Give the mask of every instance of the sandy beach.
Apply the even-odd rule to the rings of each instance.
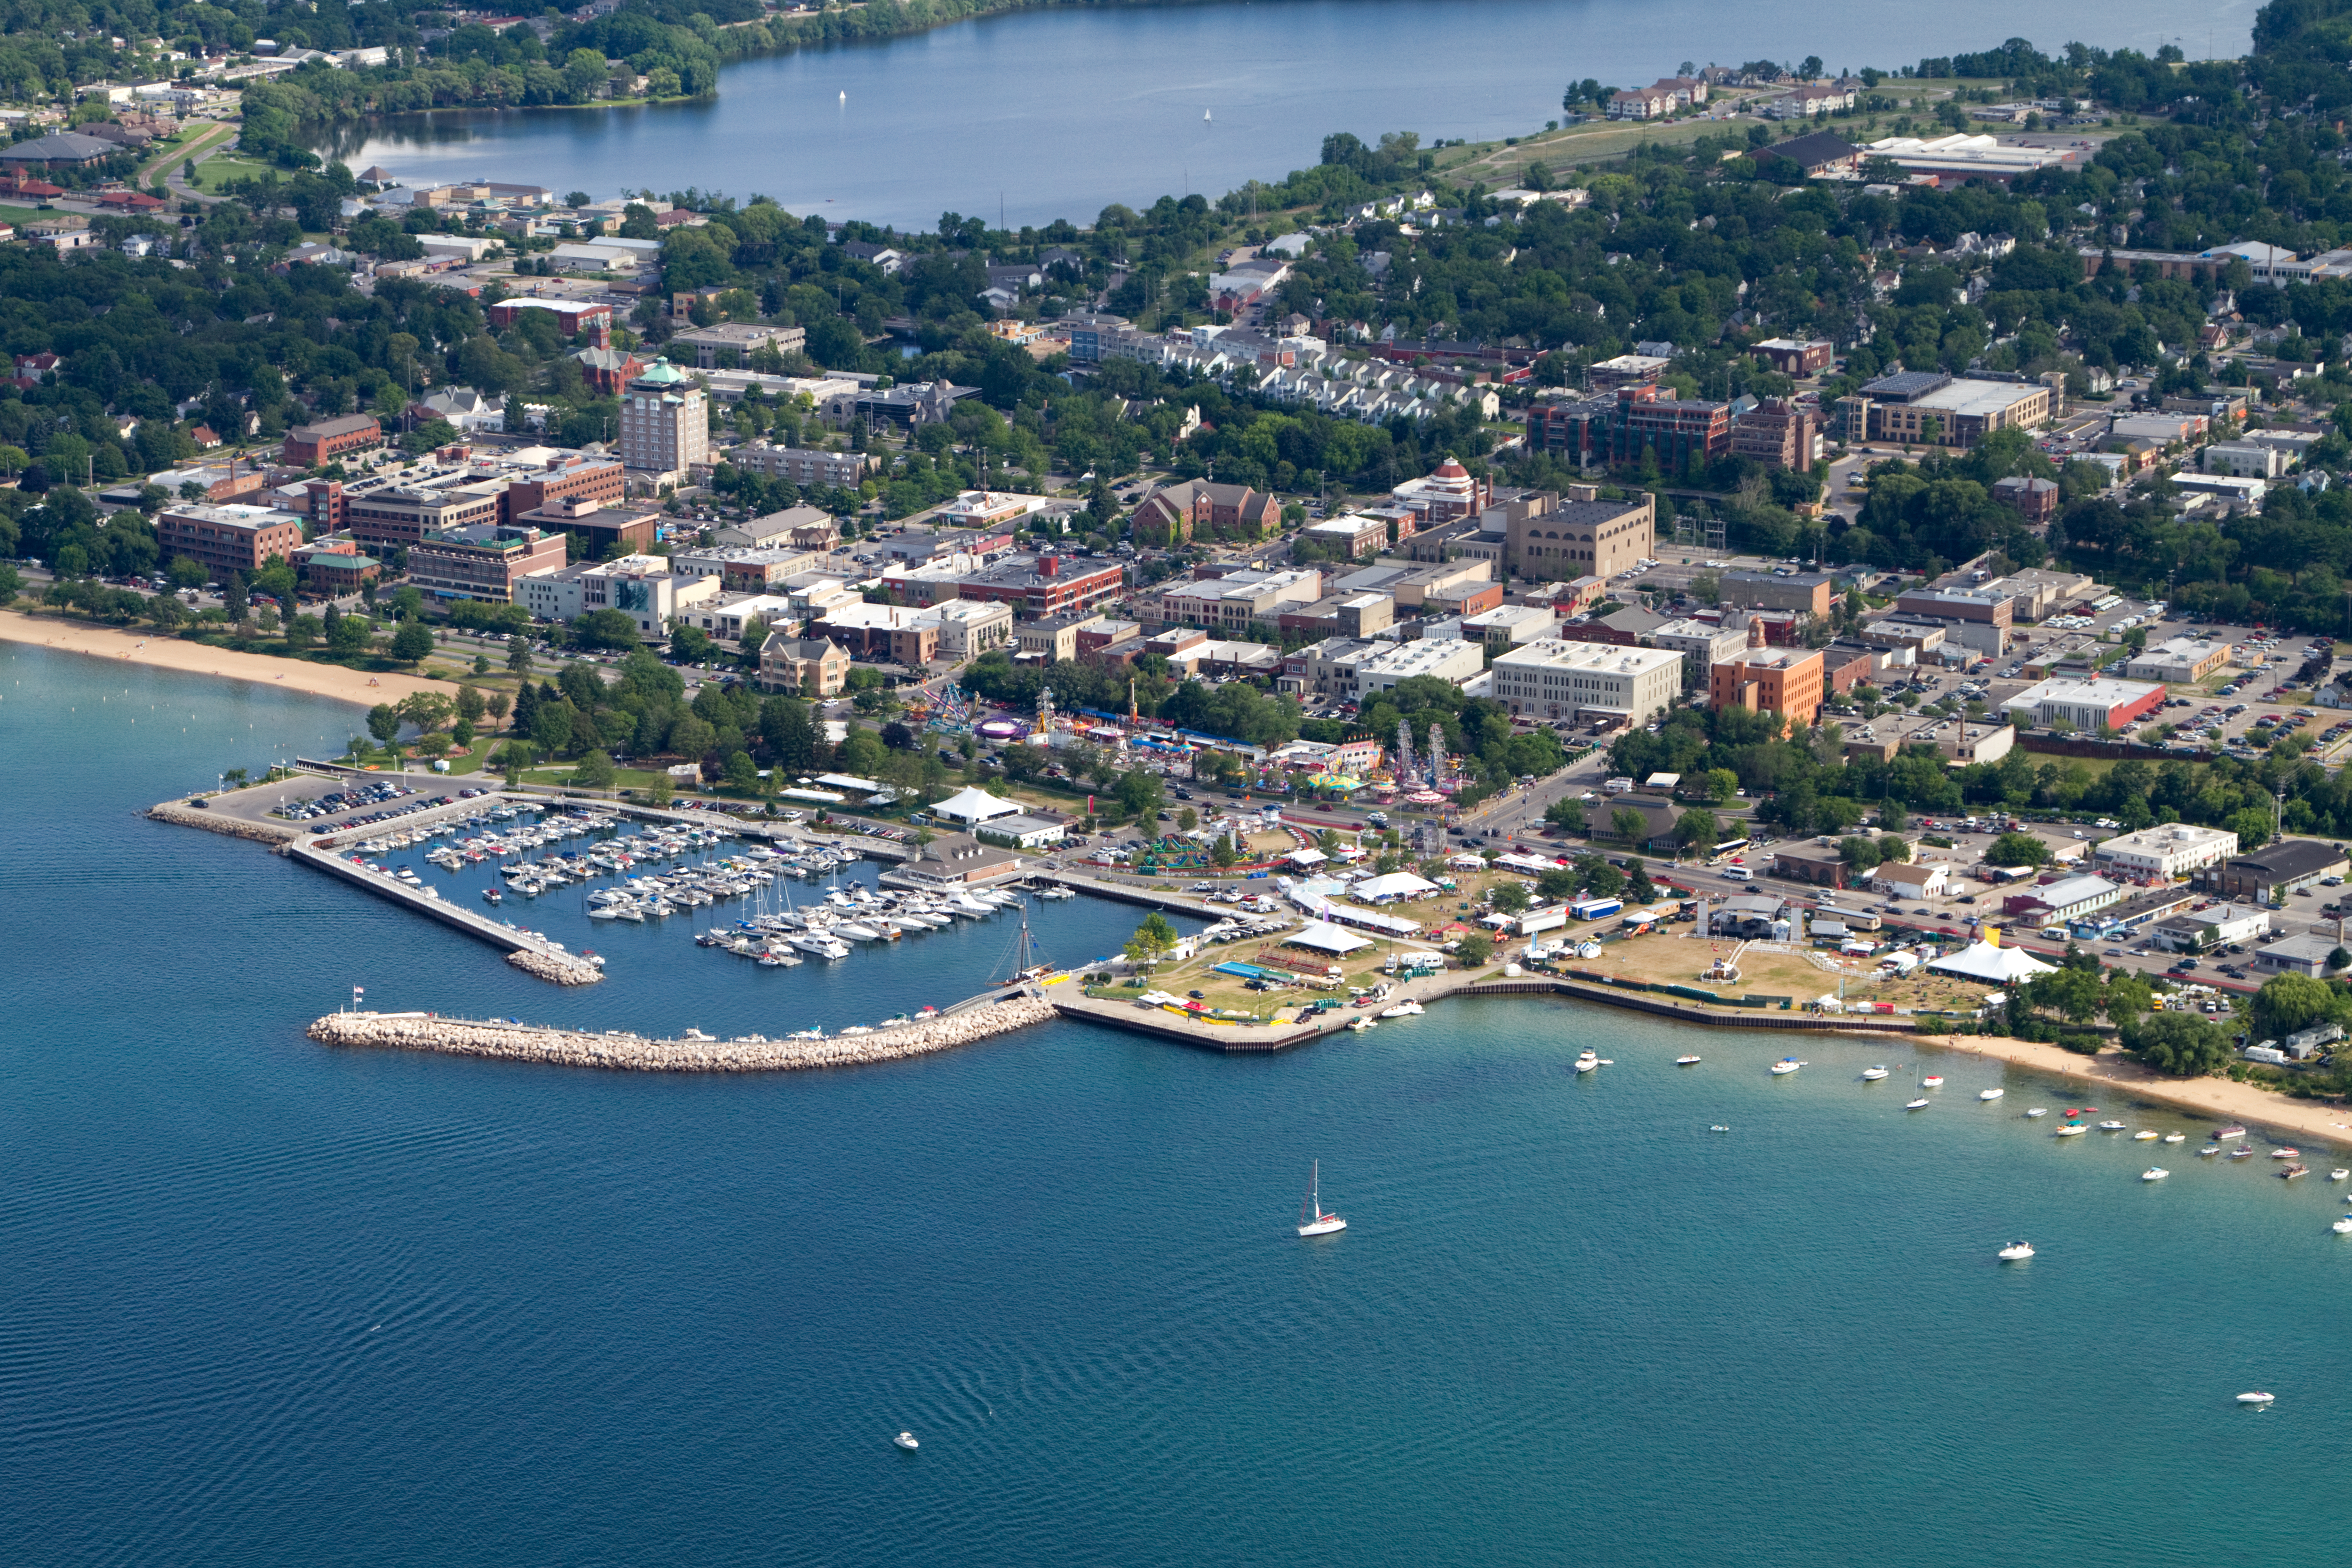
[[[2352,1147],[2352,1108],[2320,1100],[2300,1100],[2221,1078],[2178,1079],[2158,1075],[2116,1049],[2090,1058],[2051,1045],[2002,1037],[1941,1037],[1923,1035],[1915,1037],[1920,1046],[1996,1058],[2084,1083],[2085,1099],[2097,1094],[2158,1101],[2217,1119],[2292,1134],[2294,1138]]]
[[[368,707],[397,700],[418,690],[451,691],[449,682],[391,672],[372,675],[342,667],[217,648],[169,637],[0,610],[0,641],[48,647],[111,660],[269,685]]]

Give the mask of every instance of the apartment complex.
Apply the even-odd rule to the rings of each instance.
[[[436,598],[513,602],[515,584],[532,573],[562,568],[567,554],[563,535],[543,533],[536,528],[480,522],[429,532],[408,547],[409,578],[426,594]]]
[[[760,685],[766,689],[795,693],[811,699],[838,696],[845,689],[852,662],[849,654],[827,638],[805,639],[772,632],[761,648]]]
[[[723,454],[726,460],[740,469],[759,474],[772,480],[787,481],[803,488],[818,487],[856,489],[873,459],[869,454],[795,447],[779,447],[762,439],[740,445]]]
[[[1584,400],[1541,402],[1529,411],[1528,441],[1531,448],[1559,453],[1582,465],[1636,466],[1646,453],[1653,455],[1661,473],[1680,473],[1694,458],[1702,463],[1724,455],[1731,447],[1732,415],[1729,404],[1666,397],[1655,384],[1622,385],[1611,395]]]
[[[2050,388],[2037,384],[1959,379],[1942,372],[1898,372],[1868,384],[1838,404],[1840,433],[1848,442],[1885,440],[1909,444],[1972,447],[1993,430],[2029,427],[2043,423],[2051,415]]]
[[[249,575],[264,567],[272,555],[290,561],[304,541],[302,521],[298,515],[273,508],[239,504],[183,503],[159,512],[155,524],[160,556],[166,562],[183,555],[194,561],[218,578],[232,571]]]

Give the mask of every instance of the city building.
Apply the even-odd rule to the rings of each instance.
[[[2096,733],[2106,729],[2119,729],[2136,719],[2158,710],[2164,700],[2165,688],[2161,685],[2114,679],[2074,679],[2060,678],[2043,680],[2009,698],[2005,707],[2020,728],[2064,725],[2080,731]]]
[[[1846,439],[1971,447],[1988,433],[2001,428],[2028,428],[2044,422],[2051,414],[2050,388],[2037,384],[1957,379],[1945,372],[1896,372],[1867,384],[1855,394],[1840,401]]]
[[[1014,554],[987,565],[945,571],[936,576],[914,573],[886,573],[885,584],[908,591],[926,605],[949,598],[1000,601],[1012,605],[1017,615],[1034,617],[1097,608],[1123,593],[1123,568],[1116,563],[1101,564],[1053,554]]]
[[[2205,637],[2181,636],[2145,648],[2127,662],[2125,672],[2131,679],[2191,686],[2205,680],[2230,664],[2235,655],[2234,645]]]
[[[515,516],[512,522],[575,534],[583,541],[585,552],[593,559],[618,552],[635,554],[649,552],[657,541],[664,513],[653,507],[633,504],[607,506],[586,495],[572,495]]]
[[[2148,930],[2153,944],[2168,952],[2205,952],[2269,934],[2271,927],[2268,910],[2224,904],[2185,911],[2156,922]]]
[[[1098,612],[1087,611],[1049,617],[1025,623],[1015,628],[1014,640],[1021,658],[1051,662],[1073,661],[1077,656],[1080,632],[1103,624],[1105,618]]]
[[[1819,132],[1748,151],[1748,158],[1759,162],[1771,158],[1785,159],[1796,163],[1811,178],[1849,174],[1858,170],[1861,155],[1858,149],[1832,132]]]
[[[1807,468],[1823,454],[1822,423],[1817,408],[1774,397],[1735,417],[1730,440],[1730,451],[1771,468],[1795,470]]]
[[[1529,413],[1528,439],[1530,448],[1558,453],[1579,464],[1636,468],[1648,455],[1662,474],[1683,474],[1694,460],[1704,463],[1723,456],[1730,447],[1732,416],[1730,404],[1666,397],[1655,384],[1622,385],[1612,395],[1577,402],[1556,401],[1538,404]]]
[[[2276,902],[2328,877],[2343,877],[2352,870],[2344,849],[2332,844],[2305,839],[2284,839],[2254,852],[2214,863],[2198,869],[2193,876],[2194,884],[2201,890],[2229,898],[2250,897],[2259,901]]]
[[[2320,979],[2328,972],[2332,956],[2341,944],[2333,937],[2304,933],[2256,950],[2252,959],[2256,968],[2280,973],[2290,973]],[[2251,1058],[2258,1047],[2249,1047],[2244,1054]]]
[[[783,587],[789,581],[810,571],[822,557],[814,552],[789,548],[700,548],[673,551],[670,559],[673,570],[686,575],[717,577],[725,592],[764,592]]]
[[[1769,647],[1759,624],[1750,618],[1747,648],[1711,666],[1708,678],[1710,705],[1718,709],[1731,706],[1780,713],[1793,730],[1811,726],[1823,701],[1824,663],[1821,651],[1799,647]]]
[[[683,477],[691,466],[709,461],[709,419],[703,389],[666,360],[659,360],[625,387],[621,401],[620,458],[625,468],[647,472],[659,479]]]
[[[799,354],[805,349],[805,328],[738,323],[724,323],[691,329],[674,334],[664,346],[675,353],[682,347],[691,351],[698,369],[730,368],[749,363],[752,355],[761,349],[772,349],[781,354]]]
[[[625,496],[625,475],[623,464],[614,458],[557,451],[541,447],[530,455],[534,460],[509,472],[502,500],[501,521],[513,522],[523,514],[571,497],[583,497],[601,506],[618,505]]]
[[[2202,448],[2200,466],[2203,473],[2210,475],[2231,475],[2265,479],[2283,478],[2293,461],[2292,454],[2275,446],[2250,443],[2220,443]]]
[[[1258,542],[1279,531],[1280,509],[1274,498],[1244,485],[1222,484],[1196,479],[1156,489],[1136,507],[1130,518],[1132,534],[1140,544],[1173,547],[1201,537],[1243,542]]]
[[[839,530],[830,515],[819,508],[802,505],[757,518],[720,525],[710,531],[713,545],[733,548],[790,549],[800,552],[830,552],[839,542]]]
[[[2231,830],[2171,823],[2109,838],[2094,847],[2094,860],[2129,879],[2177,879],[2235,855],[2239,847],[2238,835]]]
[[[1748,351],[1780,373],[1799,379],[1815,375],[1832,365],[1835,349],[1829,340],[1796,340],[1774,337],[1757,343]],[[1768,153],[1786,156],[1793,142],[1760,150]],[[1843,147],[1842,140],[1829,137]],[[1810,141],[1813,138],[1800,138],[1799,142]],[[1853,149],[1846,147],[1849,155]]]
[[[2003,900],[2003,912],[2054,923],[2072,921],[2122,900],[2123,889],[2115,883],[2095,876],[2077,875],[2008,895]]]
[[[1517,605],[1502,606],[1461,619],[1460,639],[1482,643],[1498,653],[1514,647],[1557,637],[1560,631],[1560,617],[1549,605]]]
[[[355,542],[346,536],[317,540],[296,550],[289,559],[299,574],[303,587],[311,593],[339,597],[360,590],[369,582],[381,578],[381,563],[359,551]]]
[[[1682,656],[1674,650],[1543,639],[1516,648],[1496,658],[1492,665],[1493,694],[1515,717],[1576,721],[1604,720],[1624,727],[1644,723],[1667,709],[1683,689]]]
[[[1926,587],[1907,590],[1897,598],[1895,608],[1900,614],[1946,620],[1969,621],[2006,628],[2013,623],[2013,598],[2006,594],[1954,588]]]
[[[314,517],[324,516],[362,542],[389,549],[412,546],[429,535],[502,521],[504,479],[477,478],[463,469],[445,469],[414,477],[384,478],[347,485],[335,481],[309,481],[304,490]]]
[[[1314,603],[1323,597],[1321,572],[1309,568],[1282,571],[1244,570],[1162,587],[1156,597],[1144,598],[1140,605],[1145,619],[1157,626],[1188,626],[1245,633],[1253,625],[1276,626],[1284,609]]]
[[[1307,527],[1302,536],[1328,550],[1336,551],[1348,559],[1361,560],[1376,555],[1390,543],[1390,521],[1378,517],[1349,512]]]
[[[503,329],[519,323],[527,313],[539,312],[554,322],[560,334],[568,339],[600,326],[609,329],[613,323],[612,306],[604,302],[553,299],[519,298],[494,303],[485,308],[485,315],[489,326]]]
[[[199,563],[218,581],[231,571],[251,575],[266,565],[272,555],[291,562],[305,540],[300,516],[273,508],[236,503],[215,504],[184,502],[163,510],[154,520],[159,555],[165,563],[183,555]]]
[[[1651,631],[1652,645],[1683,654],[1687,680],[1694,684],[1703,683],[1715,662],[1738,655],[1748,646],[1745,627],[1685,619],[1670,620]]]
[[[1834,579],[1828,574],[1793,574],[1786,576],[1767,573],[1732,571],[1720,574],[1717,585],[1720,603],[1727,609],[1771,609],[1824,617],[1830,613],[1834,598]]]
[[[722,456],[737,468],[804,488],[821,487],[856,489],[874,459],[870,454],[856,452],[835,452],[814,448],[778,447],[761,438],[734,447]]]
[[[761,647],[759,683],[763,689],[797,694],[813,699],[832,698],[845,691],[852,661],[849,654],[828,638],[801,638],[779,632],[769,635]]]
[[[2053,480],[2021,476],[2011,476],[1995,481],[1991,488],[1992,498],[2016,511],[2030,523],[2045,523],[2054,517],[2061,498],[2058,485]]]
[[[1458,460],[1450,455],[1429,475],[1393,486],[1391,495],[1396,502],[1409,508],[1430,525],[1477,515],[1492,501],[1492,483],[1472,477]]]
[[[1460,686],[1480,675],[1486,663],[1480,644],[1458,639],[1427,639],[1407,643],[1376,642],[1367,645],[1361,656],[1353,662],[1354,697],[1360,704],[1407,679],[1421,678],[1438,679]]]
[[[289,468],[309,468],[321,466],[348,453],[372,449],[383,444],[380,424],[373,416],[354,415],[289,428],[282,441],[279,460]]]
[[[1565,581],[1591,576],[1605,580],[1633,568],[1652,555],[1655,547],[1654,499],[1645,491],[1621,500],[1601,500],[1595,487],[1578,485],[1568,487],[1568,499],[1544,510],[1532,506],[1511,506],[1507,510],[1505,566],[1527,578],[1541,581]]]
[[[543,533],[534,527],[502,525],[492,521],[432,531],[407,546],[408,579],[428,595],[439,599],[470,599],[506,603],[514,601],[514,584],[532,573],[562,567],[567,545],[561,533]]]

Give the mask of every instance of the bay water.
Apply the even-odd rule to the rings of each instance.
[[[1465,1001],[1284,1056],[1227,1058],[1067,1023],[898,1065],[740,1079],[608,1074],[313,1047],[301,1026],[365,984],[371,1004],[638,1028],[836,1026],[980,990],[1010,928],[1003,918],[780,973],[695,948],[669,930],[593,928],[613,978],[577,993],[530,982],[480,945],[242,842],[142,819],[147,803],[347,736],[356,710],[272,689],[0,647],[0,747],[12,785],[0,871],[0,1559],[14,1563],[2168,1563],[2330,1560],[2346,1519],[2331,1468],[2350,1438],[2352,1240],[2328,1234],[2343,1189],[2104,1136],[2056,1141],[2021,1110],[2079,1104],[2063,1088],[1958,1053],[1916,1059],[1900,1041],[1670,1030],[1649,1018],[1538,1000]],[[1057,957],[1109,950],[1136,911],[1086,900],[1034,911]],[[1304,1243],[1291,1230],[1310,1159],[1348,1231]],[[2160,1108],[2106,1105],[2133,1126],[2206,1130]],[[1898,1107],[1930,1065],[1951,1080],[1922,1114]],[[1580,1079],[1567,1065],[1588,1044],[1614,1063]],[[1993,1250],[2023,1236],[2042,1255],[2004,1268]],[[1781,1079],[1764,1068],[1790,1047],[1811,1065]],[[2280,1397],[2262,1415],[2231,1403],[2256,1386]],[[572,921],[560,897],[516,919]]]
[[[478,176],[610,197],[625,189],[768,194],[793,211],[929,230],[947,210],[1019,226],[1066,218],[1085,225],[1113,202],[1145,207],[1163,195],[1223,194],[1315,163],[1327,134],[1415,131],[1424,141],[1528,134],[1558,116],[1564,85],[1589,78],[1617,86],[1643,86],[1680,65],[1822,58],[1828,69],[1893,68],[2021,37],[2052,52],[2076,39],[2107,49],[2179,45],[2193,58],[2245,51],[2257,0],[2052,5],[2004,0],[1946,11],[1877,0],[1733,7],[1705,0],[1244,0],[1240,3],[1053,8],[981,18],[877,42],[824,47],[740,62],[722,70],[719,96],[708,101],[602,110],[434,111],[341,128],[320,145],[356,169],[380,163],[411,184]]]

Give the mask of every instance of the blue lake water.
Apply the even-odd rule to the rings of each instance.
[[[2179,44],[2193,58],[2246,49],[2256,0],[2051,5],[1997,0],[1946,12],[1880,0],[1834,0],[1805,6],[1728,6],[1713,0],[1260,0],[1256,3],[1053,9],[983,18],[880,42],[815,48],[738,63],[723,71],[719,97],[709,102],[600,111],[446,112],[397,118],[340,136],[333,148],[355,169],[380,163],[412,184],[478,175],[606,196],[641,188],[771,195],[793,211],[928,229],[949,209],[1013,225],[1089,221],[1109,203],[1147,205],[1161,195],[1220,194],[1315,163],[1326,134],[1415,131],[1428,141],[1529,133],[1558,115],[1564,84],[1589,78],[1621,86],[1643,85],[1681,64],[1822,57],[1829,68],[1893,68],[2021,36],[2052,51],[2076,38],[2105,49]]]
[[[2327,1233],[2343,1190],[2101,1136],[2056,1142],[2019,1111],[2080,1101],[2034,1077],[1957,1055],[1930,1111],[1898,1110],[1915,1064],[1899,1043],[1801,1037],[1802,1073],[1768,1078],[1786,1037],[1672,1034],[1647,1018],[1537,1001],[1465,1002],[1283,1057],[1229,1058],[1067,1024],[877,1068],[739,1079],[610,1075],[312,1047],[300,1028],[361,983],[383,1004],[656,1028],[852,1021],[975,990],[1009,929],[1002,919],[779,973],[700,950],[667,930],[595,928],[614,979],[582,993],[531,983],[481,946],[243,843],[136,817],[163,794],[347,734],[353,710],[268,689],[0,647],[0,735],[15,813],[0,874],[8,1000],[0,1022],[0,1560],[14,1563],[1633,1563],[2150,1564],[2331,1561],[2346,1517],[2329,1468],[2352,1438],[2352,1346],[2340,1329],[2352,1242]],[[1049,944],[1108,947],[1135,912],[1084,900],[1037,911]],[[1349,1231],[1306,1244],[1289,1231],[1311,1158]],[[2176,1112],[2108,1105],[2134,1125],[2205,1131]],[[1580,1080],[1566,1064],[1590,1042],[1616,1063]],[[2042,1256],[2004,1268],[1992,1250],[2022,1235]],[[2280,1395],[2262,1415],[2231,1404],[2253,1386]]]

